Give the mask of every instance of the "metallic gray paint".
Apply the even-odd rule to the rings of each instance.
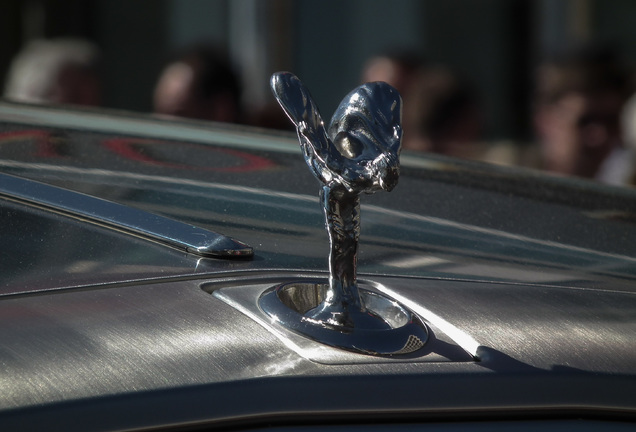
[[[104,149],[110,135],[32,124],[43,133],[55,132],[61,156],[47,159],[28,149],[39,145],[36,139],[15,140],[15,133],[23,134],[32,109],[9,105],[12,114],[1,124],[0,135],[0,168],[8,172],[77,190],[222,232],[254,245],[254,261],[202,260],[126,235],[13,204],[1,205],[3,250],[0,307],[0,428],[87,430],[131,429],[170,426],[252,426],[338,422],[459,420],[464,419],[604,418],[636,421],[636,241],[634,192],[573,180],[554,179],[431,157],[416,158],[404,171],[390,204],[381,197],[370,197],[361,227],[365,240],[359,259],[359,277],[387,296],[395,298],[426,320],[433,335],[432,351],[413,359],[376,359],[301,342],[271,325],[254,303],[260,291],[286,280],[325,277],[326,245],[314,181],[294,150],[244,151],[242,162],[255,155],[271,162],[240,173],[223,170],[237,161],[232,154],[210,145],[163,141],[138,143],[139,151],[164,165],[128,159]],[[68,249],[63,256],[34,246],[47,240],[70,244],[97,239],[109,247],[81,256]],[[111,128],[120,121],[141,133],[157,122],[110,116],[106,119]],[[204,171],[165,162],[193,157],[216,168]],[[54,118],[72,125],[76,116],[50,110]],[[28,248],[7,248],[19,240]]]
[[[121,231],[205,257],[250,257],[254,254],[252,248],[245,244],[217,233],[129,207],[83,194],[5,174],[0,174],[0,197],[74,218],[108,227],[116,231]]]
[[[49,410],[85,400],[66,425],[78,430],[92,424],[88,412],[116,400],[129,401],[131,408],[154,400],[155,419],[144,418],[146,427],[170,419],[177,421],[183,412],[167,410],[166,403],[185,397],[177,406],[204,396],[211,399],[198,408],[201,420],[227,420],[236,415],[287,415],[311,411],[361,413],[366,411],[403,412],[441,410],[495,412],[508,409],[523,410],[552,409],[635,410],[633,371],[636,357],[631,336],[636,329],[632,314],[636,304],[634,294],[563,289],[546,296],[546,288],[418,279],[377,278],[377,282],[418,303],[426,297],[426,310],[460,329],[477,342],[478,363],[460,355],[455,360],[427,359],[428,354],[412,361],[381,359],[371,363],[368,356],[359,356],[331,348],[322,348],[333,359],[327,363],[304,355],[312,350],[294,350],[270,329],[210,295],[207,290],[232,292],[248,288],[243,277],[216,279],[202,291],[201,280],[89,290],[7,299],[0,302],[0,318],[2,410],[4,419],[30,417],[36,423],[53,415]],[[253,276],[249,284],[262,287],[274,280],[297,278],[303,275],[266,273]],[[130,412],[105,424],[134,427],[143,417]],[[456,344],[436,326],[439,354],[456,352],[440,341]],[[336,391],[337,397],[317,403],[316,394]],[[379,394],[392,394],[392,398],[378,398]],[[343,396],[355,397],[344,405]],[[346,382],[355,387],[344,391]],[[237,404],[239,392],[245,400]]]

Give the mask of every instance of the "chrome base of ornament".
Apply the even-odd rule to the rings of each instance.
[[[326,298],[329,288],[328,281],[303,281],[283,284],[275,286],[263,293],[259,300],[259,306],[274,322],[294,332],[331,346],[362,354],[385,356],[397,356],[411,354],[423,347],[429,337],[427,327],[419,317],[392,299],[364,288],[363,283],[359,288],[361,308],[350,307],[346,304],[330,304]]]

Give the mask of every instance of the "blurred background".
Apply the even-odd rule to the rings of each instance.
[[[310,89],[324,116],[328,118],[344,95],[363,80],[363,74],[373,56],[396,53],[414,63],[443,68],[452,73],[467,91],[479,124],[474,134],[475,140],[521,148],[537,141],[535,109],[537,67],[544,59],[573,47],[592,43],[612,47],[628,68],[636,62],[636,0],[221,0],[3,0],[0,9],[0,78],[6,83],[12,60],[31,40],[67,37],[79,38],[93,42],[99,51],[99,73],[102,86],[99,105],[110,108],[147,112],[156,111],[156,85],[165,66],[186,47],[205,42],[227,55],[241,87],[241,105],[254,124],[276,127],[278,119],[263,120],[273,101],[268,85],[270,73],[280,70],[294,71]]]

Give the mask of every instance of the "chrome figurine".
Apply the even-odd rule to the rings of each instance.
[[[288,116],[296,126],[300,143],[306,162],[313,173],[323,184],[321,195],[331,247],[329,261],[330,276],[329,287],[322,305],[305,318],[336,327],[346,328],[353,327],[355,321],[362,320],[368,315],[361,303],[356,280],[357,253],[360,228],[360,192],[371,193],[381,189],[391,191],[397,183],[399,174],[399,154],[401,146],[401,98],[397,90],[383,82],[366,83],[358,87],[345,97],[334,114],[327,130],[316,106],[307,89],[297,77],[289,73],[282,72],[272,75],[271,85],[276,98]]]
[[[336,111],[327,130],[314,102],[306,88],[297,77],[289,73],[283,72],[272,75],[271,84],[275,97],[296,127],[304,158],[312,173],[322,182],[321,201],[325,214],[330,243],[329,270],[329,283],[304,281],[281,284],[266,291],[259,299],[260,308],[274,321],[291,330],[323,343],[359,353],[390,356],[411,354],[419,350],[429,337],[427,327],[417,316],[390,298],[364,288],[359,289],[356,274],[358,244],[360,229],[360,194],[384,190],[390,191],[396,186],[399,175],[399,155],[401,144],[401,98],[397,91],[386,83],[377,82],[361,85],[345,97]]]

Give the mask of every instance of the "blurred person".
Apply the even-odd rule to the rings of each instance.
[[[410,89],[417,79],[418,75],[422,70],[425,64],[424,60],[414,53],[405,51],[392,51],[369,58],[363,67],[362,76],[362,82],[367,82],[382,81],[388,83],[401,93],[407,94]]]
[[[586,46],[549,60],[540,65],[537,72],[537,83],[534,120],[534,126],[538,137],[543,168],[559,174],[593,178],[606,182],[616,182],[616,172],[626,169],[620,166],[626,162],[620,155],[623,149],[620,119],[621,112],[630,92],[629,73],[614,51],[607,47],[595,46]]]
[[[414,53],[397,51],[372,57],[365,64],[362,73],[362,82],[384,81],[396,88],[403,98],[403,149],[415,151],[429,151],[457,157],[478,158],[482,150],[476,142],[481,132],[481,123],[476,94],[469,85],[445,67],[430,65]]]
[[[21,52],[15,57],[10,66],[5,84],[4,97],[12,100],[33,103],[54,103],[96,106],[101,104],[101,82],[99,77],[98,66],[100,55],[98,48],[94,44],[81,39],[62,38],[46,40],[36,40],[29,42]]]
[[[252,126],[269,129],[295,131],[295,127],[294,125],[280,108],[279,104],[269,103],[253,109],[249,116],[248,124]]]
[[[238,123],[242,121],[241,97],[241,88],[239,80],[225,54],[213,47],[201,43],[187,48],[165,66],[160,75],[155,88],[153,98],[154,112],[160,114],[221,122],[227,122]]]
[[[362,69],[361,78],[361,83],[380,81],[385,82],[394,87],[401,95],[403,102],[402,126],[404,131],[402,148],[407,150],[424,151],[431,150],[421,138],[419,128],[418,107],[416,99],[418,95],[416,89],[420,81],[420,77],[424,70],[425,63],[423,59],[415,53],[407,51],[399,51],[395,50],[373,56],[367,60]]]
[[[636,186],[636,94],[632,94],[628,99],[623,108],[621,115],[621,126],[623,142],[623,146],[620,150],[613,153],[612,157],[621,159],[621,162],[612,164],[616,167],[608,181],[615,184],[623,184]]]
[[[480,159],[484,150],[482,145],[479,141],[482,130],[482,122],[477,95],[471,86],[448,69],[441,67],[430,67],[419,77],[420,81],[416,88],[416,110],[419,130],[419,140],[429,151],[455,157],[474,159]]]

